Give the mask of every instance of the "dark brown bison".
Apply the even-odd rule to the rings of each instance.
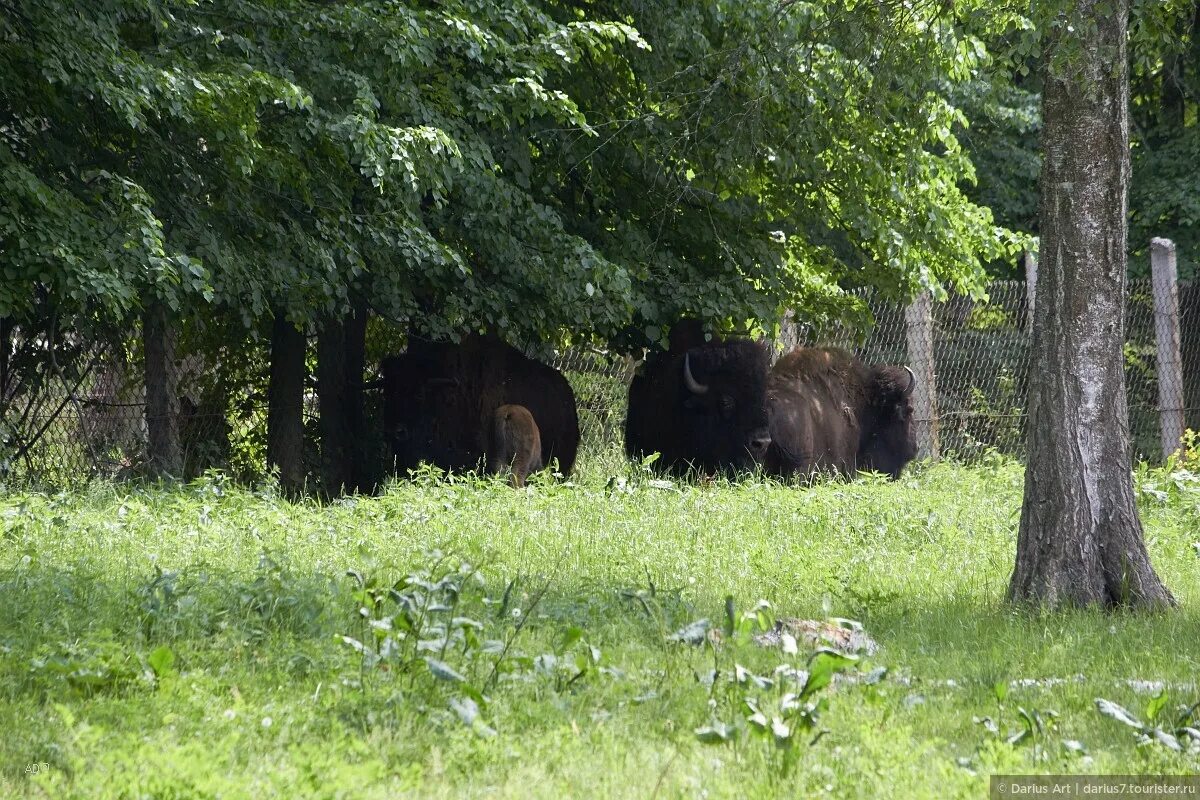
[[[451,471],[466,471],[486,464],[492,447],[496,409],[506,405],[523,405],[537,421],[543,465],[556,458],[564,475],[573,468],[580,437],[574,393],[560,371],[529,358],[496,337],[472,335],[455,344],[411,339],[406,354],[386,358],[382,363],[384,431],[392,447],[394,469],[402,474],[423,462]]]
[[[539,428],[529,410],[521,405],[507,404],[499,407],[494,414],[492,442],[488,455],[489,472],[498,473],[508,470],[513,488],[522,488],[529,473],[542,468],[541,444]]]
[[[764,460],[770,443],[766,380],[769,363],[767,349],[760,343],[738,340],[704,342],[698,325],[686,320],[672,329],[670,351],[650,355],[633,379],[629,387],[625,439],[627,456],[639,459],[657,451],[662,456],[653,466],[663,471],[679,473],[691,470],[708,473],[730,469],[750,469]]]
[[[869,367],[842,349],[801,347],[782,357],[775,365],[769,376],[771,449],[765,465],[769,472],[782,476],[832,471],[851,477],[858,471],[876,471],[898,478],[904,466],[915,457],[917,449],[912,429],[911,395],[917,379],[908,367],[883,366]]]

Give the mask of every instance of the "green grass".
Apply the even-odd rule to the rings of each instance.
[[[1200,488],[1192,477],[1138,472],[1150,552],[1181,608],[1158,616],[1082,612],[1047,615],[1016,613],[1001,602],[1013,559],[1022,480],[1019,466],[995,463],[969,468],[942,464],[889,484],[866,481],[798,489],[749,480],[737,484],[657,486],[633,474],[625,486],[607,485],[605,469],[593,466],[574,483],[514,492],[498,481],[397,483],[380,497],[296,504],[208,479],[178,489],[102,484],[70,495],[9,494],[0,509],[0,797],[158,798],[611,797],[981,797],[989,774],[997,772],[1197,772],[1200,756],[1138,745],[1136,733],[1096,712],[1095,698],[1107,698],[1142,716],[1153,694],[1127,682],[1160,681],[1169,686],[1167,711],[1200,699],[1197,530]],[[766,598],[778,616],[858,619],[881,648],[854,670],[890,669],[880,684],[840,680],[823,693],[819,742],[797,731],[790,751],[752,733],[744,698],[775,695],[731,682],[735,663],[767,676],[781,663],[805,661],[745,641],[692,647],[667,636],[700,617],[722,625],[727,594],[741,611]],[[483,625],[443,654],[402,650],[371,666],[343,637],[371,642],[350,569],[388,585],[412,571],[432,570],[434,580],[464,560],[477,568],[451,613]],[[1020,727],[1017,708],[1057,714],[1055,726],[1016,746],[1003,740]],[[742,730],[731,744],[702,744],[693,732],[716,719]],[[476,691],[487,697],[472,728],[449,707]],[[465,680],[437,680],[423,659],[433,654]],[[999,723],[1000,736],[973,720],[985,716]],[[1083,743],[1086,757],[1064,747],[1068,739]],[[501,658],[488,641],[512,642]]]

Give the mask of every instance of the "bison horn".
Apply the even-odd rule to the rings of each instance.
[[[690,354],[685,354],[683,369],[683,375],[686,386],[694,394],[702,395],[708,392],[709,388],[707,385],[699,383],[694,377],[690,368]]]
[[[908,366],[904,366],[904,370],[909,374],[910,380],[905,390],[905,393],[910,393],[915,387],[917,381],[916,376],[912,369]]]

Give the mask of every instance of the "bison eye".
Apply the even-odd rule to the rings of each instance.
[[[720,410],[723,416],[730,417],[735,410],[736,404],[733,398],[728,395],[722,395],[720,399]]]

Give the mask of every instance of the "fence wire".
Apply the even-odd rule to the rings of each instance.
[[[917,403],[915,421],[924,454],[967,461],[991,450],[1018,457],[1024,456],[1029,350],[1028,308],[1024,282],[998,281],[989,286],[986,301],[953,295],[944,302],[929,304],[928,335],[919,335],[920,328],[909,309],[881,299],[873,291],[861,294],[875,322],[869,331],[851,330],[839,325],[827,329],[809,328],[796,336],[802,343],[843,346],[868,364],[912,365],[919,378],[918,391],[933,388],[927,405]]]
[[[909,364],[922,378],[929,395],[918,407],[916,420],[926,454],[967,462],[992,451],[1023,459],[1030,369],[1029,306],[1024,282],[1004,281],[991,284],[984,301],[958,296],[930,305],[927,335],[921,333],[920,312],[863,293],[874,323],[865,331],[834,325],[821,329],[795,322],[784,325],[783,341],[792,344],[830,344],[845,347],[870,364]],[[148,436],[142,363],[138,347],[75,343],[22,342],[18,332],[12,350],[26,349],[24,369],[9,368],[0,383],[0,482],[68,485],[92,478],[119,478],[143,474]],[[186,478],[216,466],[244,480],[261,476],[265,469],[268,356],[265,341],[255,354],[189,354],[176,359],[177,415]],[[1160,387],[1157,316],[1149,280],[1131,282],[1126,312],[1125,372],[1133,456],[1139,460],[1161,461],[1163,422],[1200,429],[1200,285],[1178,286],[1180,370],[1167,373],[1168,385]],[[592,348],[555,352],[536,345],[525,351],[562,371],[575,390],[585,457],[621,450],[628,384],[638,361]],[[375,378],[381,356],[399,350],[402,335],[383,324],[367,328],[368,384]],[[310,377],[304,404],[307,467],[311,475],[319,468],[318,406],[314,378]],[[367,429],[381,431],[381,397],[378,391],[366,393]],[[1164,397],[1180,407],[1161,408]]]

